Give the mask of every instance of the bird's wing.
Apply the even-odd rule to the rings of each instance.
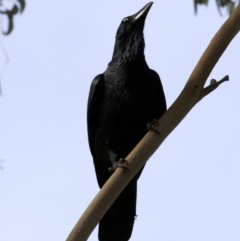
[[[98,126],[100,114],[102,107],[102,103],[104,95],[104,75],[100,74],[93,79],[90,89],[88,101],[87,114],[88,135],[89,144],[91,152],[93,157],[95,156],[95,150],[94,145],[95,147],[95,142],[96,132],[98,128]]]
[[[167,107],[166,106],[166,101],[164,92],[160,77],[159,76],[157,72],[151,69],[150,68],[151,74],[151,80],[154,81],[154,84],[157,91],[157,96],[156,100],[159,104],[161,115],[165,112]],[[158,118],[161,116],[157,117]]]

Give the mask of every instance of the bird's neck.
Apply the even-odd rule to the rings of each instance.
[[[128,39],[120,40],[116,40],[113,55],[111,62],[118,63],[118,65],[122,65],[122,66],[130,64],[133,65],[140,62],[145,62],[144,47],[145,46],[143,37],[137,37],[133,35],[132,37],[131,35]]]

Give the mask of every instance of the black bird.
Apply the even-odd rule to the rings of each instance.
[[[87,116],[89,145],[92,154],[98,183],[100,189],[111,175],[110,170],[116,169],[116,164],[121,165],[121,158],[125,158],[148,131],[147,124],[152,123],[154,119],[158,119],[166,110],[166,105],[165,98],[161,82],[157,73],[149,68],[146,62],[144,54],[144,41],[143,30],[146,17],[153,3],[150,2],[134,15],[124,18],[121,22],[116,35],[116,40],[112,58],[106,70],[103,74],[97,75],[92,82],[89,95]],[[99,232],[98,236],[100,241],[126,241],[130,239],[136,214],[137,181],[141,173],[142,169],[131,181],[119,196],[101,220],[99,224]]]

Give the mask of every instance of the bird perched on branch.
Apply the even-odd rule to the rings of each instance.
[[[153,123],[153,120],[159,119],[166,110],[166,103],[162,85],[158,74],[147,66],[144,54],[144,49],[145,45],[143,31],[146,17],[153,3],[150,2],[134,15],[123,18],[117,31],[115,45],[112,58],[105,72],[96,76],[92,82],[89,94],[87,116],[89,145],[93,159],[98,183],[101,188],[117,167],[127,168],[124,159],[144,136],[148,130],[149,123]],[[99,232],[98,236],[100,241],[126,241],[130,239],[136,214],[137,182],[142,170],[142,168],[135,177],[129,183],[109,209],[99,223]]]

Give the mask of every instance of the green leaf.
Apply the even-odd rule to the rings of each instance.
[[[20,11],[23,12],[25,8],[26,4],[25,0],[16,0],[19,2],[20,6]]]
[[[17,11],[19,11],[17,6],[15,4],[14,7],[10,10],[0,11],[1,14],[7,15],[8,19],[8,30],[5,32],[3,32],[4,35],[8,35],[12,32],[13,28],[13,16],[19,12]]]
[[[194,0],[194,4],[195,14],[197,13],[197,5],[199,4],[208,5],[208,0]]]

